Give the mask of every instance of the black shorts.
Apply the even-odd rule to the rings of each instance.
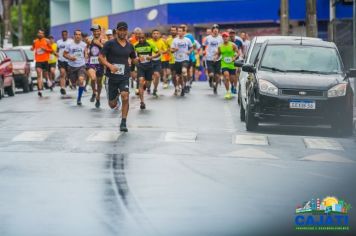
[[[163,61],[162,63],[161,61],[162,69],[168,69],[170,65],[168,61]]]
[[[161,61],[159,60],[156,61],[152,60],[152,66],[153,72],[160,72],[162,68]]]
[[[63,69],[68,70],[68,62],[66,61],[58,61],[58,69],[65,68]]]
[[[184,61],[180,62],[175,62],[175,71],[177,75],[181,75],[182,73],[182,69],[184,66],[187,70],[188,69],[189,63],[189,61]]]
[[[79,78],[80,77],[84,77],[85,80],[87,74],[86,73],[86,69],[85,64],[84,66],[78,67],[74,67],[68,66],[68,77],[72,83],[72,84],[76,84],[76,83]]]
[[[35,67],[38,68],[40,68],[44,71],[48,71],[49,66],[48,62],[36,62],[36,63]]]
[[[207,61],[207,65],[208,73],[219,74],[221,74],[221,62],[220,60],[218,61]]]
[[[136,71],[136,66],[133,62],[130,67],[130,71],[132,72]]]
[[[189,70],[191,67],[195,67],[196,63],[196,60],[194,61],[193,62],[190,58],[189,63],[189,67],[188,65]]]
[[[108,100],[111,101],[115,100],[121,91],[122,92],[129,92],[129,87],[130,81],[129,83],[129,78],[121,79],[113,79],[107,78],[106,83]]]
[[[152,65],[138,65],[137,68],[138,74],[138,78],[145,77],[143,78],[147,81],[151,81],[152,79],[153,69]]]
[[[221,69],[223,74],[225,71],[229,72],[230,77],[232,75],[236,75],[236,69],[223,68]]]
[[[54,68],[56,68],[56,63],[49,63],[49,69]]]

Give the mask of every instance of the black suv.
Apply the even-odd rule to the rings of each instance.
[[[242,91],[241,96],[240,119],[246,122],[246,130],[255,130],[260,122],[272,122],[296,124],[330,124],[340,134],[348,135],[352,133],[353,109],[353,92],[350,84],[349,77],[356,77],[356,71],[353,69],[345,73],[339,53],[334,43],[314,40],[292,39],[285,39],[281,40],[268,40],[262,46],[253,64],[244,64],[242,70],[249,73],[248,79],[241,83]]]

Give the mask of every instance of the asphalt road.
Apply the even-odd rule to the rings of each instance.
[[[214,96],[206,83],[195,83],[190,94],[185,97],[174,97],[172,89],[160,91],[160,98],[147,97],[146,111],[140,111],[138,98],[131,94],[128,124],[129,132],[124,134],[118,133],[119,115],[118,110],[110,110],[103,95],[102,108],[97,109],[89,102],[90,92],[84,95],[82,107],[76,107],[76,92],[71,90],[66,98],[61,98],[57,89],[53,92],[46,91],[44,98],[38,98],[36,93],[23,94],[0,100],[0,235],[11,236],[109,235],[181,235],[203,236],[246,235],[302,235],[294,229],[295,207],[312,198],[334,196],[342,199],[354,206],[349,213],[351,230],[345,234],[355,235],[356,195],[354,185],[356,174],[356,145],[354,137],[338,138],[327,127],[305,127],[270,125],[264,125],[255,133],[245,131],[244,123],[239,122],[239,112],[236,100],[224,101],[222,89],[218,96]]]

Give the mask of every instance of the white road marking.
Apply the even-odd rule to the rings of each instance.
[[[197,137],[197,133],[193,132],[168,132],[165,134],[164,141],[167,142],[192,142],[190,143],[196,142]]]
[[[41,142],[46,140],[50,134],[52,132],[48,131],[26,131],[16,136],[11,140],[14,142]]]
[[[95,141],[102,142],[113,142],[117,141],[121,133],[114,131],[99,131],[92,133],[86,140],[86,141],[91,142],[97,142]]]
[[[269,145],[267,136],[257,135],[236,135],[235,140],[235,144],[252,145]]]
[[[345,157],[330,153],[318,153],[320,154],[315,154],[303,157],[298,160],[305,161],[310,161],[325,162],[329,162],[348,163],[355,163],[354,161],[347,158],[345,158]]]
[[[275,160],[280,158],[255,148],[245,148],[247,149],[238,150],[227,154],[227,156],[239,157],[255,159],[273,159]]]
[[[312,149],[317,149],[334,150],[344,150],[340,143],[337,141],[332,139],[322,138],[305,138],[303,139],[306,147]]]

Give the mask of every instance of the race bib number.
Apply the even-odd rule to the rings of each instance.
[[[179,53],[177,53],[177,59],[184,59],[185,54],[181,52]]]
[[[99,60],[98,57],[90,57],[90,64],[99,64]]]
[[[114,66],[118,68],[118,71],[113,74],[121,75],[124,75],[125,71],[125,65],[123,64],[114,64]]]
[[[44,54],[45,51],[41,48],[38,48],[36,52],[37,52],[38,55]]]
[[[83,57],[82,56],[82,52],[75,52],[74,55],[74,57],[79,58]]]
[[[232,59],[234,58],[230,57],[225,57],[224,60],[225,63],[232,63],[233,60]]]
[[[147,63],[151,60],[148,60],[149,55],[142,55],[143,59],[141,62],[142,63]]]

